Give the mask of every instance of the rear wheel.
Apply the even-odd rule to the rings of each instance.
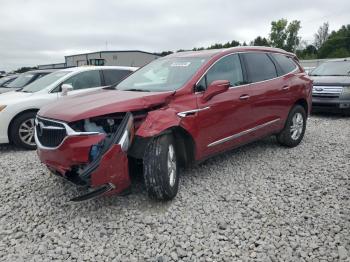
[[[150,143],[145,153],[144,160],[144,169],[143,171],[146,188],[149,196],[156,199],[161,200],[168,200],[173,199],[176,195],[178,191],[179,179],[178,164],[176,152],[174,142],[174,138],[172,134],[167,134],[154,138]]]
[[[36,145],[34,137],[35,125],[34,123],[36,115],[36,112],[27,112],[15,118],[11,126],[10,130],[10,134],[11,140],[16,146],[32,150],[36,149]]]
[[[284,146],[290,147],[294,147],[296,146],[300,143],[303,138],[305,132],[306,126],[306,114],[305,110],[302,106],[298,105],[297,105],[293,107],[288,116],[284,129],[277,135],[277,139],[280,144]]]

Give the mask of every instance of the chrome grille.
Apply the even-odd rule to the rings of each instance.
[[[37,117],[36,122],[36,135],[41,145],[45,146],[46,147],[56,147],[60,145],[67,134],[66,128],[65,128],[64,124],[46,119],[44,119]]]
[[[337,98],[342,93],[343,87],[341,86],[319,86],[315,85],[317,86],[313,86],[313,90],[312,93],[313,97],[317,97],[332,98]]]

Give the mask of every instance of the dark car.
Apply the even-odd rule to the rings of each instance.
[[[92,188],[91,192],[74,200],[83,200],[103,194],[119,194],[130,186],[129,163],[143,163],[143,175],[149,196],[156,199],[167,200],[174,198],[178,191],[180,166],[193,162],[200,162],[214,155],[270,135],[276,135],[280,144],[289,147],[296,147],[301,141],[305,132],[307,117],[311,108],[312,81],[299,64],[295,55],[279,49],[251,47],[239,47],[228,49],[178,53],[155,60],[132,74],[113,88],[102,89],[79,96],[72,96],[42,108],[37,114],[35,138],[38,146],[38,154],[41,160],[53,173],[65,178],[78,185]]]
[[[19,75],[10,75],[6,76],[0,79],[0,94],[3,93],[13,90],[13,89],[8,87],[9,84],[15,80],[18,76]]]
[[[11,91],[20,89],[33,82],[42,77],[55,71],[57,71],[53,69],[49,70],[35,70],[26,72],[20,75],[13,81],[7,85],[7,87],[6,91]]]
[[[310,75],[314,82],[312,96],[312,103],[313,111],[338,111],[346,113],[350,113],[350,59],[340,59],[326,62],[322,64],[312,71]]]

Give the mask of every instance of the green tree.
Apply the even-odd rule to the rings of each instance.
[[[287,19],[281,19],[277,21],[272,21],[271,24],[270,40],[271,46],[283,49],[287,51],[289,51],[294,52],[299,44],[300,42],[300,38],[298,35],[300,28],[301,28],[300,21],[295,20],[291,22],[290,21],[289,25]]]
[[[305,49],[301,50],[297,50],[296,53],[299,58],[304,59],[316,59],[317,57],[317,48],[313,45],[307,45]]]
[[[14,71],[14,73],[23,73],[31,70],[35,70],[39,68],[36,67],[22,67]]]
[[[255,46],[270,46],[269,42],[268,41],[264,36],[264,38],[260,36],[258,36],[258,37],[254,39],[254,40],[250,42],[250,45]]]
[[[321,26],[320,26],[317,32],[314,36],[314,45],[317,49],[321,47],[326,40],[328,39],[329,35],[329,24],[330,23],[326,22]]]
[[[318,57],[321,58],[339,58],[346,57],[350,56],[350,24],[348,25],[344,25],[337,31],[333,31],[327,39],[318,50]]]

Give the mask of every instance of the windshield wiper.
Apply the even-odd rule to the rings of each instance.
[[[120,91],[130,91],[145,92],[150,92],[150,90],[142,89],[132,88],[134,89],[123,89]]]

